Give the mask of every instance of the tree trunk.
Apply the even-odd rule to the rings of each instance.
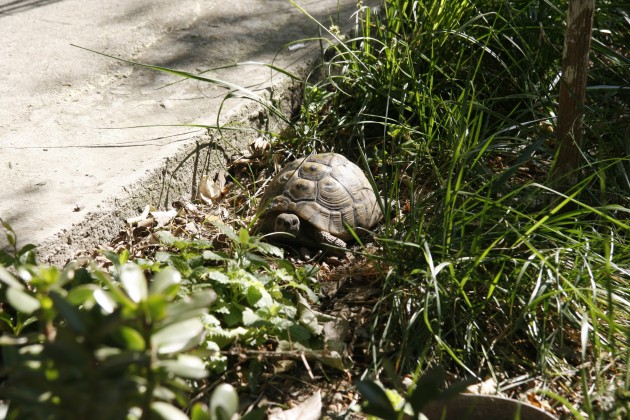
[[[567,25],[562,64],[562,76],[560,82],[560,90],[557,127],[557,140],[558,150],[552,171],[551,184],[561,192],[565,192],[577,183],[577,170],[580,165],[580,152],[582,144],[582,128],[585,96],[594,11],[595,7],[595,0],[569,0],[567,19]]]

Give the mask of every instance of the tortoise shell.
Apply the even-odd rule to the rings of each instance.
[[[271,182],[261,200],[260,212],[265,214],[261,228],[262,232],[273,232],[275,218],[281,213],[293,213],[320,231],[327,232],[343,240],[348,240],[353,237],[345,228],[344,223],[354,229],[359,228],[372,229],[382,217],[382,213],[371,185],[362,170],[343,156],[335,153],[323,153],[309,156],[292,162],[282,169]]]

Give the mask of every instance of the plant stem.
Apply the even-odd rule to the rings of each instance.
[[[577,183],[577,170],[579,166],[582,135],[583,114],[593,20],[595,5],[595,0],[570,0],[568,8],[566,33],[562,64],[562,76],[560,86],[557,135],[558,152],[552,173],[552,182],[561,192],[565,192]]]

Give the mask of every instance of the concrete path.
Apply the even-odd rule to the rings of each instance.
[[[75,47],[71,44],[140,62],[195,72],[241,62],[256,61],[296,69],[314,57],[319,43],[306,41],[306,48],[287,48],[288,43],[317,35],[317,25],[285,0],[0,0],[0,218],[14,226],[21,244],[30,243],[42,244],[44,253],[59,254],[53,260],[63,259],[75,247],[110,239],[102,236],[114,234],[123,219],[140,210],[141,200],[120,211],[119,204],[143,188],[151,189],[151,183],[164,182],[157,174],[185,148],[198,141],[204,130],[163,125],[195,123],[215,125],[220,104],[227,91],[219,86],[193,81],[171,84],[177,77],[134,66]],[[272,82],[282,81],[282,77],[261,66],[247,65],[212,71],[205,74],[262,92]],[[304,0],[297,2],[322,22],[339,22],[347,28],[356,9],[356,0]],[[223,120],[244,114],[243,101],[229,100],[222,111]],[[117,221],[112,228],[99,230],[112,216]],[[2,234],[0,248],[8,244]],[[162,125],[158,127],[126,128],[124,127]],[[72,232],[85,225],[81,235]],[[186,189],[193,188],[189,178]],[[145,202],[156,206],[163,203]]]

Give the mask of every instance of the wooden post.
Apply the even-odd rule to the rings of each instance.
[[[561,192],[565,192],[577,182],[577,170],[580,165],[580,152],[582,144],[582,128],[590,46],[595,5],[595,0],[569,0],[567,19],[567,25],[562,62],[562,76],[560,82],[560,90],[557,125],[557,138],[558,150],[552,171],[551,184]]]

